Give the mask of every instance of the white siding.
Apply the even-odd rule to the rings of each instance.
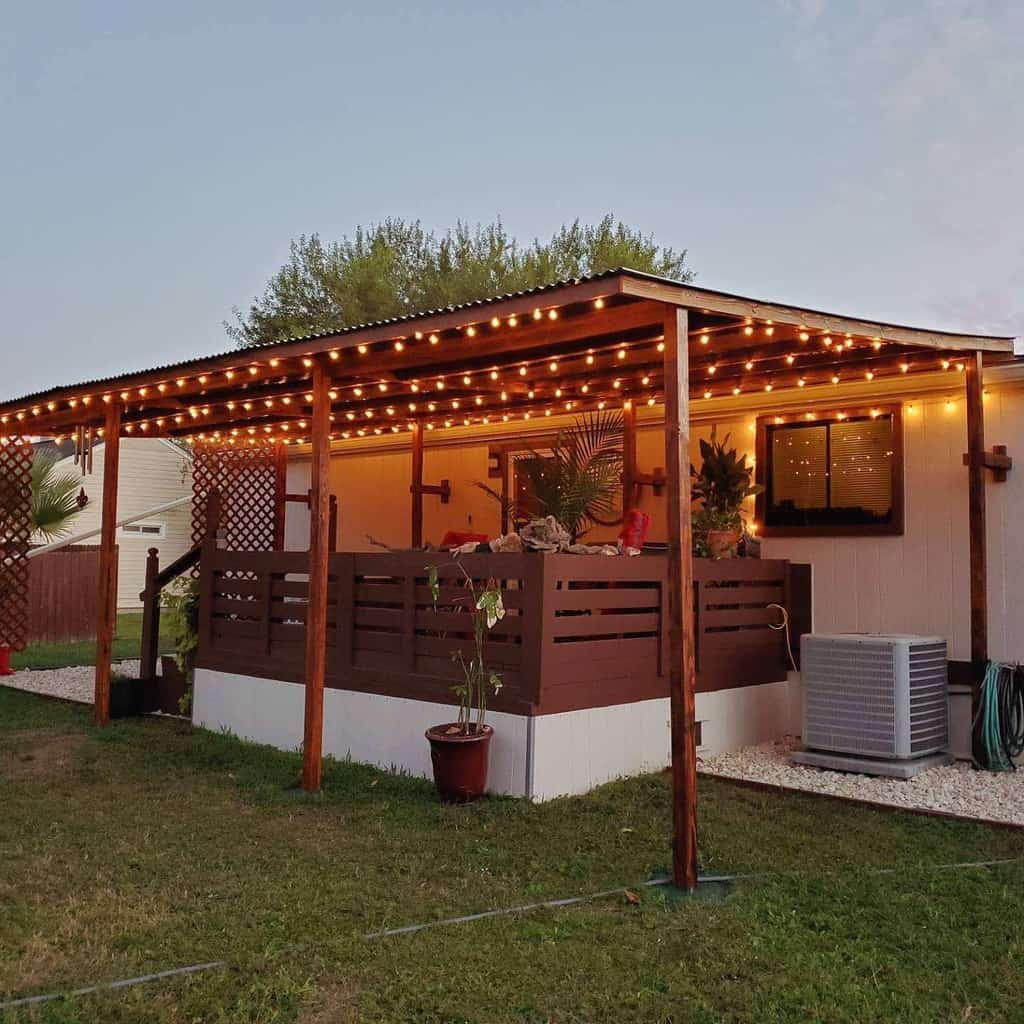
[[[159,439],[121,438],[117,515],[119,520],[191,494],[191,462],[182,450]],[[147,552],[150,547],[158,548],[162,566],[178,557],[191,547],[191,505],[186,505],[148,518],[144,521],[164,524],[163,538],[125,535],[118,531],[119,569],[117,602],[120,609],[140,608],[139,594],[144,584]],[[78,534],[99,528],[101,520],[103,481],[103,448],[95,450],[93,473],[80,479],[90,502],[73,523],[72,532]],[[70,457],[58,463],[58,472],[80,474],[79,469]],[[81,542],[94,545],[100,543],[97,535]]]

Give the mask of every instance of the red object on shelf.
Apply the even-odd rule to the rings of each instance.
[[[7,646],[0,646],[0,676],[9,676],[14,674],[10,664],[10,648]]]
[[[624,546],[636,549],[641,549],[645,543],[649,529],[651,520],[649,514],[635,508],[625,514],[623,521],[623,526],[619,536]]]
[[[442,540],[440,548],[453,548],[461,546],[468,543],[487,543],[489,539],[488,535],[470,532],[460,531],[448,531]]]

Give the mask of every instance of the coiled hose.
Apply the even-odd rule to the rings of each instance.
[[[978,736],[985,763],[975,760],[976,766],[992,771],[1016,771],[1014,760],[1024,754],[1024,669],[1019,665],[990,662],[982,683],[978,709],[973,725],[973,735]]]

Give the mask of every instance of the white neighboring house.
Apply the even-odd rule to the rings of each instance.
[[[123,437],[121,441],[117,517],[118,521],[191,495],[192,456],[187,448],[165,439]],[[191,503],[181,506],[118,528],[117,539],[119,549],[117,609],[140,609],[139,594],[144,585],[148,548],[158,548],[162,568],[191,548]],[[89,501],[73,522],[72,533],[76,535],[99,529],[102,509],[103,473],[102,443],[94,448],[92,474],[82,476],[71,455],[57,463],[56,473],[78,475]],[[98,545],[101,538],[97,535],[81,540],[81,544]]]

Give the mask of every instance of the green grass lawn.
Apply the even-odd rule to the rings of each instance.
[[[495,798],[466,808],[441,806],[427,783],[348,763],[327,762],[323,794],[306,797],[296,787],[299,758],[154,718],[118,722],[102,733],[91,728],[87,710],[0,688],[0,993],[18,997],[224,958],[229,968],[0,1016],[1,1021],[92,1022],[448,1022],[1020,1021],[1024,935],[1024,865],[944,870],[952,862],[1024,857],[1024,838],[1018,833],[745,789],[723,782],[702,782],[701,853],[705,871],[764,875],[740,881],[728,900],[667,906],[656,890],[639,888],[639,905],[617,895],[585,904],[368,941],[364,935],[384,928],[639,883],[668,869],[669,801],[664,776],[613,783],[588,796],[537,805]]]
[[[47,669],[95,664],[95,640],[76,642],[35,644],[20,652],[11,655],[11,664],[14,669]],[[137,659],[140,652],[142,617],[141,612],[126,612],[118,614],[113,649],[113,661]],[[161,637],[161,652],[173,652],[173,641],[165,632],[166,622],[162,622]]]

